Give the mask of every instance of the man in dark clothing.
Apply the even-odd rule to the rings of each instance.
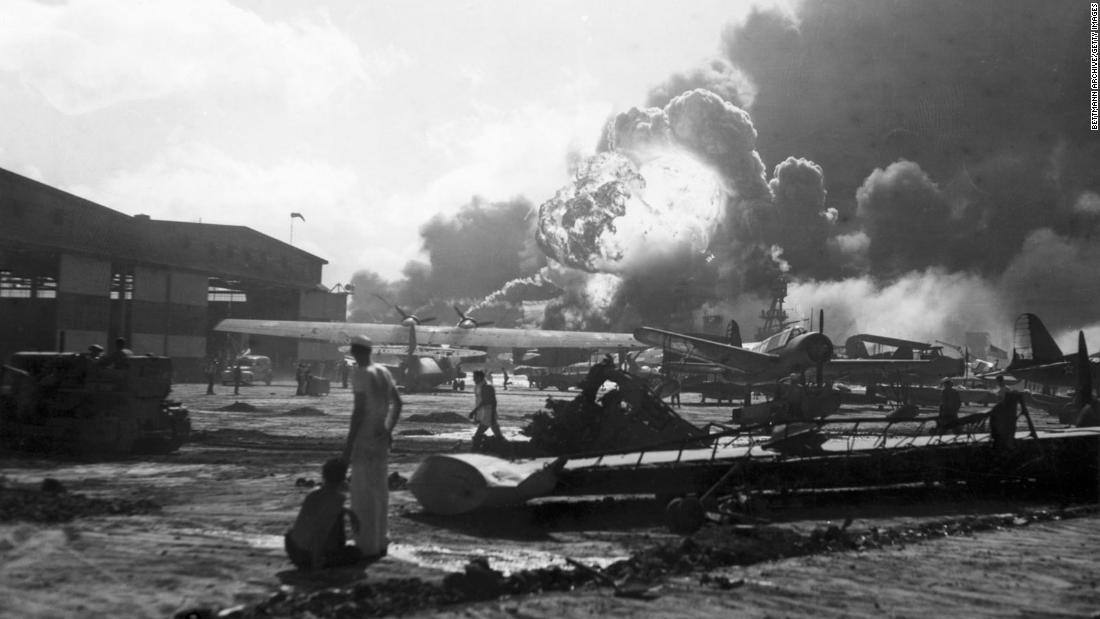
[[[469,416],[478,426],[472,441],[472,447],[476,451],[482,448],[487,430],[491,429],[495,437],[502,441],[506,440],[498,424],[497,403],[494,387],[487,382],[485,372],[478,370],[473,373],[475,401],[475,406]]]
[[[294,524],[287,532],[284,539],[286,552],[292,563],[301,570],[312,571],[355,563],[362,558],[355,546],[347,545],[344,524],[346,515],[353,531],[358,531],[359,524],[354,513],[344,507],[346,497],[343,489],[347,474],[348,463],[340,458],[332,458],[325,462],[322,469],[323,485],[305,498]]]
[[[298,363],[296,370],[296,377],[297,389],[295,395],[299,396],[306,395],[305,363]]]
[[[217,359],[213,358],[209,358],[207,361],[204,369],[207,380],[207,386],[206,395],[214,395],[214,385],[219,373],[219,368]]]
[[[349,385],[349,382],[351,366],[346,358],[340,361],[339,374],[342,388],[347,389]]]
[[[937,422],[937,426],[942,429],[950,427],[958,421],[958,413],[961,407],[961,399],[958,392],[954,390],[952,381],[948,379],[944,379],[942,383],[943,387]]]

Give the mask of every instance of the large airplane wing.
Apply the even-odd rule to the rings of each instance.
[[[825,372],[827,376],[865,378],[869,376],[881,375],[912,374],[924,379],[942,378],[961,375],[964,360],[945,357],[935,360],[881,359],[830,359],[825,366]]]
[[[461,359],[465,359],[484,356],[486,353],[484,351],[446,346],[423,346],[417,345],[412,353],[416,356],[449,356]],[[408,353],[408,345],[393,344],[374,345],[373,352],[378,355],[389,355],[405,357]]]
[[[908,348],[914,350],[928,350],[935,347],[932,344],[873,334],[856,334],[848,338],[848,341],[859,341],[898,348]]]
[[[634,338],[651,346],[667,349],[682,356],[700,361],[718,364],[735,372],[752,375],[770,369],[775,365],[777,359],[775,355],[760,353],[720,342],[649,327],[640,327],[634,331]]]
[[[576,348],[610,350],[635,350],[646,347],[629,333],[619,333],[496,328],[480,327],[469,329],[454,327],[420,325],[415,328],[417,345],[429,346],[523,348]],[[365,335],[378,344],[406,342],[409,338],[409,327],[389,324],[293,321],[241,319],[225,319],[214,328],[218,331],[303,339],[344,344],[354,335]]]

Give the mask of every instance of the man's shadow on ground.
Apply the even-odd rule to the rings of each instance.
[[[366,578],[368,568],[380,559],[372,558],[370,559],[363,559],[351,565],[332,567],[312,572],[292,568],[278,572],[276,576],[282,584],[299,589],[311,591],[335,587],[346,586],[361,581]]]
[[[556,532],[595,530],[619,530],[660,526],[663,510],[650,498],[640,499],[607,499],[556,501],[452,515],[441,515],[418,512],[405,513],[402,517],[421,523],[478,537],[519,541],[552,541]]]

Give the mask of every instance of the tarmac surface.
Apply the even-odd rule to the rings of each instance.
[[[529,507],[449,518],[424,514],[408,491],[391,491],[389,556],[368,566],[310,576],[296,571],[282,552],[282,536],[326,459],[340,452],[350,414],[351,393],[337,387],[327,397],[294,396],[294,384],[280,382],[204,395],[205,385],[176,385],[173,395],[192,411],[193,440],[173,455],[103,461],[0,452],[0,617],[167,616],[190,609],[237,609],[244,614],[263,608],[276,616],[404,613],[473,616],[705,616],[734,614],[740,616],[1091,616],[1100,610],[1100,516],[1089,507],[1066,513],[1050,498],[974,497],[951,492],[901,491],[816,500],[790,499],[762,504],[755,515],[767,528],[705,526],[690,549],[664,526],[663,507],[650,496],[543,500]],[[391,455],[391,470],[408,479],[426,454],[468,451],[474,428],[464,418],[472,407],[472,392],[409,394]],[[513,438],[548,396],[569,398],[576,394],[532,390],[520,384],[498,392],[503,430]],[[490,595],[454,595],[455,574],[471,574],[471,566],[486,565],[500,587]],[[729,406],[696,406],[696,396],[685,394],[681,414],[694,424],[729,421]],[[46,478],[57,480],[64,493],[39,491]],[[739,551],[717,555],[712,550],[736,539]],[[640,581],[647,596],[628,596],[630,580]],[[583,577],[570,558],[600,576]],[[526,585],[542,577],[544,586]]]

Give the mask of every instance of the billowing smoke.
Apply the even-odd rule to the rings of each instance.
[[[521,198],[505,202],[488,202],[476,197],[451,216],[438,215],[422,226],[420,232],[427,262],[410,261],[403,270],[403,279],[389,283],[370,271],[360,271],[352,278],[355,289],[351,306],[351,319],[391,323],[399,318],[392,304],[421,317],[436,317],[439,324],[454,324],[458,318],[451,305],[466,309],[473,307],[483,310],[475,317],[507,325],[517,317],[516,301],[511,299],[505,306],[495,309],[487,307],[484,299],[499,289],[503,283],[532,276],[546,264],[545,258],[536,246],[534,238],[535,219],[533,205]]]
[[[754,321],[776,276],[791,280],[789,306],[825,308],[831,335],[866,330],[919,339],[958,338],[967,331],[988,331],[1004,347],[1015,315],[1026,310],[1040,315],[1055,334],[1099,323],[1100,277],[1100,141],[1087,131],[1087,14],[1075,1],[986,0],[883,3],[877,0],[802,3],[795,14],[759,11],[721,31],[721,58],[676,74],[654,88],[645,106],[611,117],[591,159],[574,158],[574,179],[539,207],[538,217],[510,221],[509,263],[485,265],[476,279],[467,281],[462,269],[481,263],[458,250],[478,243],[452,218],[426,227],[427,270],[412,269],[409,279],[487,310],[513,304],[526,290],[516,282],[536,275],[565,292],[547,306],[546,327],[628,329],[639,322],[684,328],[708,311]],[[544,298],[549,289],[536,285],[529,293]],[[477,304],[487,296],[503,303]]]
[[[697,89],[707,90],[715,94],[723,100],[737,107],[745,109],[751,108],[756,94],[756,87],[745,74],[724,58],[713,58],[704,65],[683,73],[677,73],[670,77],[667,82],[653,89],[650,94],[647,104],[650,108],[662,108],[669,104],[673,98],[685,92]]]
[[[894,276],[915,269],[944,264],[949,257],[948,250],[949,232],[953,227],[949,207],[938,187],[916,163],[902,160],[881,169],[875,169],[856,192],[857,215],[869,239],[868,260],[875,275]]]
[[[1010,335],[1013,313],[1008,310],[996,285],[976,275],[935,267],[911,272],[887,282],[868,276],[831,281],[802,281],[789,285],[787,303],[798,317],[813,318],[817,329],[817,310],[824,310],[825,332],[836,341],[856,333],[871,333],[928,342],[938,339],[954,343],[964,342],[967,331],[988,331],[996,341],[1005,341]]]
[[[1088,39],[1080,5],[1067,1],[1041,5],[1025,1],[883,3],[871,0],[802,4],[795,15],[759,10],[721,33],[725,64],[710,62],[672,77],[651,92],[650,104],[673,103],[699,87],[728,94],[726,104],[740,106],[745,131],[688,131],[702,140],[686,139],[671,111],[621,114],[600,144],[627,149],[642,138],[661,137],[696,153],[719,169],[736,195],[726,212],[726,248],[707,250],[716,257],[718,273],[738,273],[740,286],[728,286],[731,302],[707,307],[729,306],[731,315],[748,314],[741,305],[762,303],[756,292],[787,263],[792,297],[799,305],[836,306],[836,329],[871,330],[917,338],[936,333],[952,336],[965,329],[1001,332],[1003,344],[1017,312],[1038,312],[1054,331],[1097,323],[1100,279],[1086,275],[1097,268],[1097,223],[1100,218],[1100,140],[1090,139],[1085,96],[1086,57],[1079,51]],[[769,182],[771,192],[753,191],[762,169],[746,164],[750,158],[778,163]],[[731,75],[752,86],[750,99],[723,85]],[[709,106],[710,97],[690,100],[690,106]]]
[[[836,265],[839,259],[829,248],[830,237],[835,233],[836,210],[825,207],[827,194],[823,169],[808,159],[789,157],[776,166],[769,184],[774,198],[771,221],[766,232],[767,240],[782,250],[783,259],[793,271],[803,277],[823,277],[835,272]]]

